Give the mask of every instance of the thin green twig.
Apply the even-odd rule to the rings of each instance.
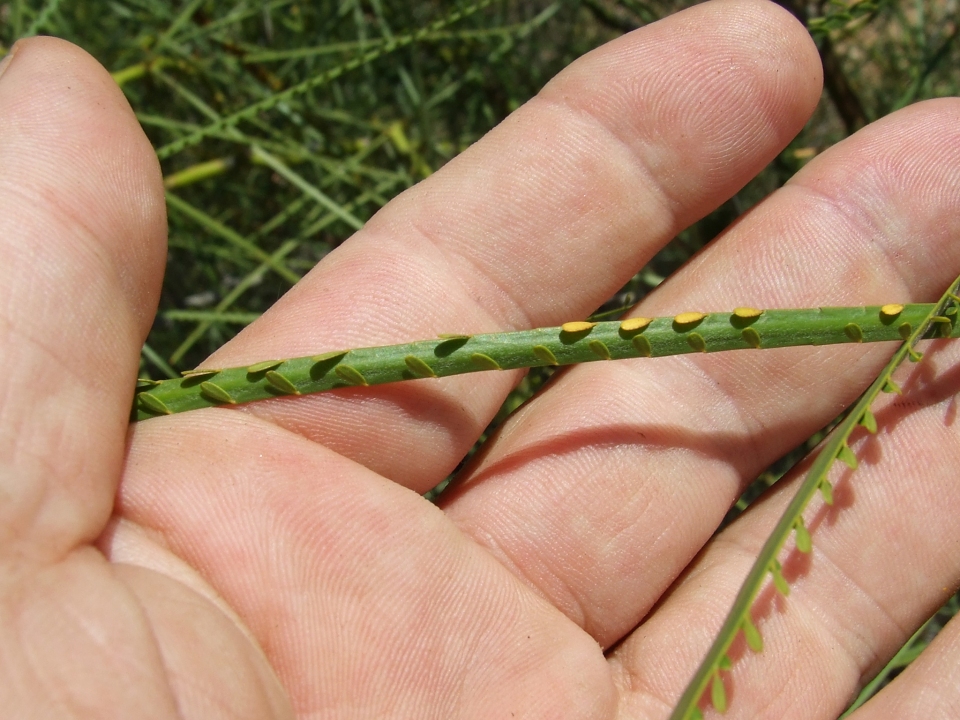
[[[811,538],[803,523],[802,516],[804,510],[819,490],[826,502],[832,505],[832,488],[826,477],[831,467],[838,458],[854,470],[858,461],[847,443],[855,427],[862,426],[874,434],[877,428],[870,407],[881,392],[900,392],[892,380],[892,374],[907,357],[920,359],[914,345],[931,332],[939,336],[954,336],[960,327],[956,321],[959,277],[935,305],[923,305],[923,313],[912,326],[902,345],[876,379],[860,398],[823,446],[796,494],[765,543],[735,600],[732,608],[705,657],[671,715],[671,720],[695,720],[701,716],[698,704],[709,688],[712,704],[720,713],[726,709],[726,694],[721,673],[732,666],[726,653],[739,632],[743,632],[750,647],[758,653],[762,647],[761,637],[750,616],[750,608],[769,574],[777,588],[784,595],[789,594],[789,586],[783,576],[777,556],[791,534],[796,534],[797,548],[803,552],[811,551]]]

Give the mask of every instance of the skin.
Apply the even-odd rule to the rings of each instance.
[[[750,561],[793,491],[789,479],[715,539],[710,538],[742,488],[773,460],[830,420],[867,385],[884,363],[888,348],[837,346],[590,364],[568,370],[511,420],[438,509],[418,496],[454,468],[520,375],[508,372],[429,380],[159,418],[127,427],[140,346],[155,312],[165,257],[164,203],[157,161],[121,93],[94,59],[63,41],[40,38],[18,43],[0,81],[0,634],[0,708],[17,718],[552,718],[598,720],[666,717],[720,624]],[[617,40],[579,60],[476,146],[387,207],[208,363],[214,367],[427,337],[439,332],[483,332],[555,324],[587,315],[681,229],[732,195],[787,144],[814,110],[822,85],[817,52],[801,26],[775,5],[739,0],[703,4]],[[783,556],[793,591],[786,601],[764,590],[753,612],[767,647],[759,656],[735,644],[728,718],[833,718],[906,638],[960,583],[957,393],[960,347],[942,342],[897,377],[905,392],[875,406],[880,433],[853,441],[861,468],[836,474],[836,506],[808,510],[814,553]],[[947,99],[906,107],[823,153],[651,295],[635,313],[650,316],[693,310],[932,301],[960,269],[960,100]],[[954,718],[960,710],[960,632],[953,622],[919,661],[855,717]]]

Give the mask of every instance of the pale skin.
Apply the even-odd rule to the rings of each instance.
[[[697,666],[763,539],[793,490],[789,481],[713,541],[709,538],[740,491],[769,463],[834,417],[880,371],[890,347],[838,347],[597,363],[567,370],[509,423],[438,509],[418,496],[455,467],[520,375],[494,372],[202,411],[127,425],[139,350],[155,312],[165,258],[164,202],[157,160],[121,93],[94,59],[62,40],[34,39],[18,44],[0,80],[0,514],[0,708],[16,718],[554,718],[590,720],[665,718]],[[486,332],[556,324],[586,316],[680,230],[733,194],[788,143],[811,114],[822,89],[818,55],[804,29],[775,5],[740,0],[701,5],[613,42],[578,61],[476,146],[392,203],[208,363],[216,367],[429,337],[439,332]],[[953,397],[960,384],[960,344],[943,343],[900,377],[906,395],[877,405],[878,437],[853,442],[862,466],[836,478],[836,508],[810,507],[814,554],[785,564],[794,589],[786,602],[764,592],[753,613],[767,646],[760,656],[740,647],[728,678],[729,718],[832,718],[960,583],[960,441]],[[960,100],[918,104],[885,118],[819,156],[647,299],[635,314],[934,300],[960,269]],[[960,711],[960,629],[953,622],[916,664],[855,717],[954,718]]]

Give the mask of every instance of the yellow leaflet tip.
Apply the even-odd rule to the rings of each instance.
[[[557,366],[558,362],[555,356],[550,349],[542,345],[537,345],[532,348],[533,353],[538,360],[547,364]]]
[[[887,317],[895,317],[901,313],[904,309],[904,305],[900,304],[885,304],[880,309],[880,315]]]
[[[858,460],[852,449],[847,444],[841,445],[837,454],[837,459],[843,462],[852,470],[856,470],[858,465]]]
[[[611,355],[607,346],[602,342],[598,340],[594,340],[589,343],[589,348],[599,357],[604,360],[611,360]]]
[[[725,687],[722,680],[719,670],[713,676],[711,687],[711,702],[716,710],[721,714],[725,713],[727,706],[727,699]]]
[[[339,365],[334,368],[334,373],[341,379],[351,385],[358,386],[368,386],[369,383],[359,370],[349,365]]]
[[[773,582],[775,587],[780,594],[785,597],[788,597],[790,593],[790,588],[789,584],[782,574],[782,566],[775,558],[769,570],[772,576]]]
[[[694,350],[698,352],[706,352],[706,345],[704,337],[698,333],[693,332],[688,335],[687,338],[688,345]]]
[[[473,364],[481,370],[501,370],[501,367],[494,359],[487,355],[480,353],[474,353],[470,356]]]
[[[869,431],[872,434],[876,434],[878,429],[876,418],[869,408],[864,411],[858,423]]]
[[[625,319],[620,324],[620,330],[627,332],[631,332],[639,330],[648,326],[652,322],[652,318],[640,317]]]
[[[741,336],[746,343],[754,348],[761,348],[761,337],[756,329],[749,327],[741,330]]]
[[[140,406],[144,409],[155,414],[168,415],[173,413],[159,398],[144,392],[139,394],[137,397]]]
[[[342,357],[346,355],[348,351],[345,350],[341,351],[333,351],[320,354],[311,357],[311,361],[315,363],[319,363]]]
[[[220,403],[231,404],[236,404],[236,400],[225,390],[221,387],[211,382],[207,381],[200,383],[200,387],[201,393],[209,399]]]
[[[851,341],[858,342],[863,342],[863,332],[859,325],[855,323],[849,323],[844,328],[844,333]]]
[[[685,312],[679,314],[674,317],[674,322],[679,325],[687,325],[702,321],[706,316],[706,314],[698,312]]]
[[[632,343],[641,356],[646,357],[652,357],[652,347],[648,338],[643,335],[639,335],[633,338]]]
[[[435,371],[423,360],[413,355],[407,355],[404,359],[405,364],[411,373],[420,378],[433,378],[437,377]]]
[[[750,307],[738,307],[733,311],[733,315],[739,318],[747,319],[759,317],[763,312],[763,310]]]
[[[181,373],[184,378],[194,378],[210,376],[217,374],[222,371],[219,369],[191,369],[189,370],[185,370]]]
[[[565,323],[561,327],[561,331],[569,333],[579,333],[593,328],[597,323],[585,321],[574,321]]]
[[[829,481],[823,479],[819,485],[819,489],[826,505],[832,506],[834,501],[833,492],[833,488]]]
[[[763,651],[763,640],[761,634],[754,624],[748,610],[744,617],[741,626],[744,635],[748,645],[753,652],[758,653]]]
[[[805,526],[801,518],[800,518],[794,528],[796,549],[805,554],[809,554],[812,550],[812,539],[808,529]]]
[[[286,394],[299,395],[301,394],[297,387],[286,377],[279,373],[273,370],[268,370],[265,374],[266,381],[274,388]]]
[[[281,360],[272,360],[270,361],[265,361],[253,364],[247,367],[247,372],[251,374],[257,374],[266,371],[275,369],[285,361]]]

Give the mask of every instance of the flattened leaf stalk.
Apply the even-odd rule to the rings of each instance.
[[[134,421],[201,408],[233,405],[282,396],[296,396],[353,386],[364,386],[468,373],[644,357],[660,357],[685,353],[759,349],[804,345],[901,340],[922,326],[935,307],[929,304],[763,311],[744,307],[725,313],[688,312],[665,318],[631,318],[621,321],[597,322],[574,321],[558,327],[481,335],[445,334],[430,340],[387,346],[334,351],[295,359],[265,361],[238,368],[203,368],[184,372],[184,378],[139,382],[132,417]],[[932,320],[950,336],[960,333],[950,319],[937,311]],[[907,351],[918,356],[911,344]]]

